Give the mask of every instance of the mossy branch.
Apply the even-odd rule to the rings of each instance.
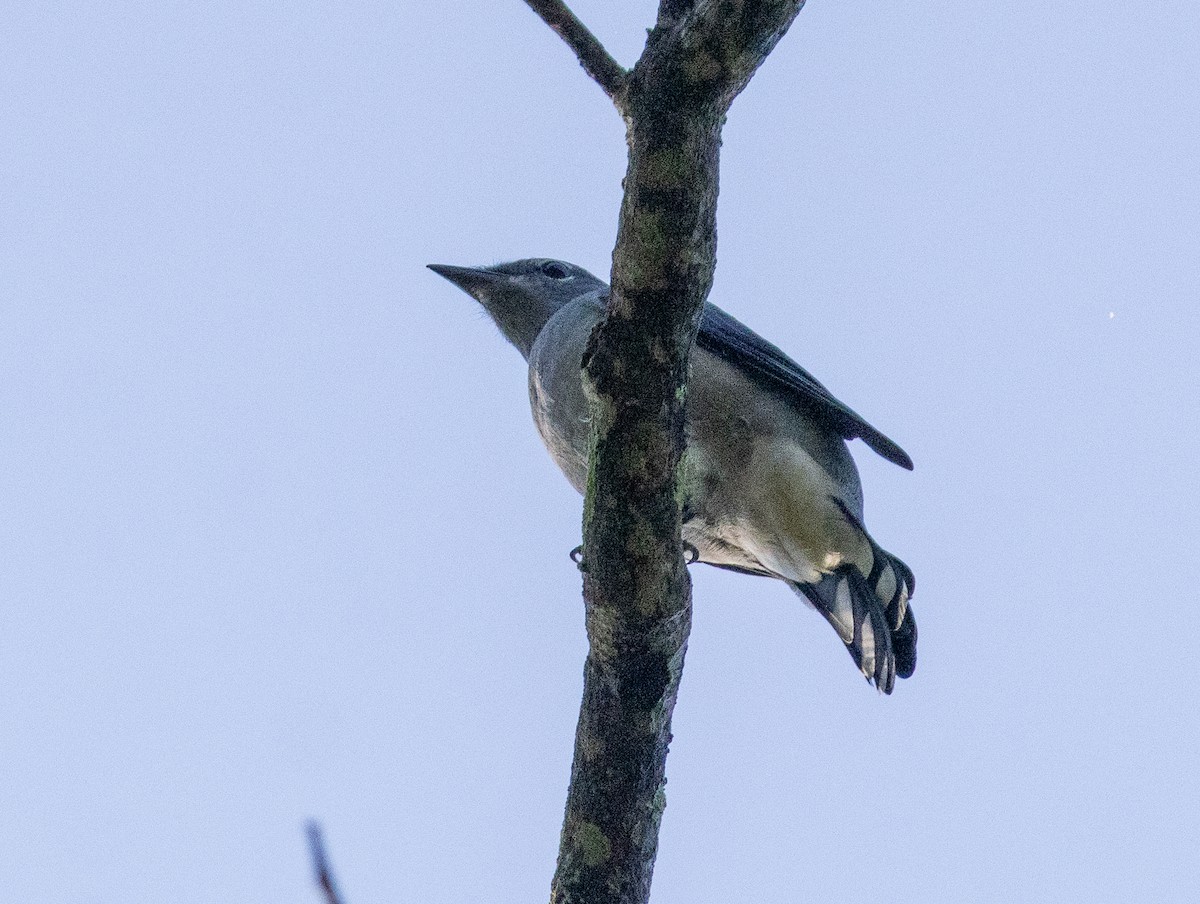
[[[613,72],[607,52],[561,2],[526,1],[574,48],[585,68],[613,98],[626,122],[629,153],[607,314],[592,336],[582,366],[592,405],[592,431],[583,533],[584,592],[589,650],[584,672],[584,691],[552,901],[561,904],[642,904],[648,900],[665,797],[665,764],[691,620],[690,584],[682,548],[679,474],[684,460],[686,384],[691,348],[714,273],[720,137],[728,107],[793,21],[804,0],[663,0],[642,56],[631,72]]]

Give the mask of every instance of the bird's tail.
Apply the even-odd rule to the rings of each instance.
[[[789,583],[809,600],[836,630],[860,671],[884,693],[892,693],[896,675],[906,679],[915,671],[917,630],[913,613],[908,601],[916,587],[912,571],[901,560],[880,548],[872,540],[873,563],[869,574],[864,575],[855,564],[846,562],[814,583]]]

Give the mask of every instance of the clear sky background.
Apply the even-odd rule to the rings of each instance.
[[[579,575],[566,554],[579,540],[580,501],[543,452],[528,413],[523,364],[471,300],[422,266],[554,255],[608,273],[624,166],[623,127],[605,97],[523,3],[7,3],[0,20],[0,897],[19,902],[314,902],[301,829],[307,816],[322,818],[348,904],[545,900],[556,852],[585,652]],[[654,901],[1114,902],[1187,900],[1200,884],[1200,754],[1196,448],[1200,435],[1200,9],[1184,1],[1116,6],[1069,0],[1033,5],[813,0],[730,113],[723,152],[715,300],[781,346],[914,456],[910,475],[856,444],[872,533],[917,572],[919,671],[884,699],[864,684],[832,631],[780,583],[694,567],[695,623],[675,725]],[[627,66],[637,58],[655,3],[579,0],[574,7]]]

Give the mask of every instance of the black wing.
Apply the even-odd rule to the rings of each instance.
[[[860,438],[872,449],[886,459],[908,470],[913,468],[912,460],[898,445],[873,427],[854,411],[839,401],[818,381],[779,349],[712,303],[706,304],[697,338],[700,347],[734,365],[761,383],[786,392],[798,406],[817,421],[847,439]]]

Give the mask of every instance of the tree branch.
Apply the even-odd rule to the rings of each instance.
[[[583,533],[584,595],[589,646],[568,799],[552,893],[553,904],[645,904],[648,900],[665,795],[665,764],[691,620],[691,587],[683,554],[679,499],[684,462],[686,381],[691,350],[715,268],[720,133],[728,107],[790,25],[804,0],[663,0],[643,53],[634,69],[606,83],[588,64],[603,49],[562,3],[526,0],[577,52],[586,70],[607,90],[626,120],[629,157],[606,316],[592,335],[583,362],[584,383],[591,399],[591,435]]]
[[[316,821],[310,821],[306,826],[306,831],[315,879],[325,898],[326,904],[341,904],[341,899],[337,890],[324,842],[321,826]]]
[[[688,67],[687,77],[693,91],[714,101],[727,109],[786,32],[806,0],[694,0],[687,6],[687,0],[663,0],[659,15],[670,1],[674,7],[688,7],[677,15],[675,24],[657,45],[654,52],[669,64],[682,64]],[[651,41],[638,65],[642,66],[651,50]]]
[[[561,0],[525,0],[528,6],[568,44],[575,53],[582,67],[589,76],[594,79],[618,107],[622,110],[622,93],[628,73],[608,52],[600,42]]]
[[[700,0],[660,0],[657,21],[657,27],[668,28],[676,25],[681,18],[690,13]]]

